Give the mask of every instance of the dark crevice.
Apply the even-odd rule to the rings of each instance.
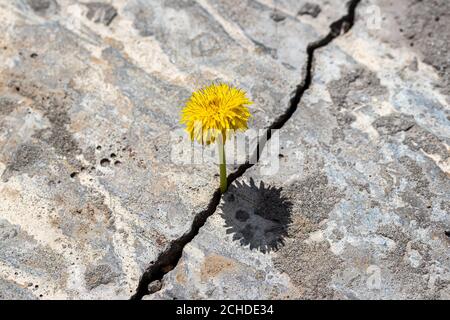
[[[190,231],[179,238],[171,242],[167,250],[161,253],[156,261],[147,268],[140,280],[136,293],[130,298],[133,300],[139,300],[145,295],[149,294],[148,289],[148,285],[154,281],[161,280],[169,271],[173,270],[178,263],[182,255],[184,247],[193,240],[207,220],[216,210],[220,202],[221,194],[218,188],[214,193],[206,209],[195,216],[191,226]],[[334,39],[340,35],[349,31],[354,24],[356,7],[361,0],[351,0],[348,4],[348,10],[347,14],[330,25],[330,32],[323,38],[308,45],[307,50],[307,57],[306,73],[303,80],[297,87],[295,93],[291,99],[288,108],[285,113],[276,119],[266,131],[267,135],[258,141],[257,149],[255,152],[255,156],[258,162],[260,152],[264,147],[266,142],[270,140],[271,136],[271,130],[282,128],[295,112],[304,94],[310,87],[312,80],[312,74],[314,55],[316,50],[328,45]],[[239,166],[237,170],[228,176],[228,185],[231,184],[255,164],[247,162]]]

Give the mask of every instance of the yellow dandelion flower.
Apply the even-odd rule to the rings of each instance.
[[[207,144],[214,143],[220,134],[224,141],[230,131],[245,131],[247,128],[247,122],[250,116],[247,106],[253,103],[246,97],[246,93],[242,90],[222,83],[220,84],[212,84],[193,93],[182,112],[181,123],[186,125],[186,129],[192,140],[196,140],[202,144]]]
[[[197,140],[199,143],[208,145],[217,141],[219,150],[220,180],[220,189],[223,194],[227,190],[227,185],[225,153],[224,145],[227,137],[231,132],[240,131],[244,131],[248,128],[247,125],[248,120],[251,115],[247,107],[253,103],[246,97],[246,93],[243,90],[221,83],[208,86],[193,93],[182,111],[181,119],[181,123],[186,125],[186,129],[190,136],[191,140]]]

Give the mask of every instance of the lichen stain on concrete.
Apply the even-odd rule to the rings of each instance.
[[[200,271],[202,280],[206,282],[209,278],[218,277],[221,273],[230,271],[235,267],[235,262],[225,257],[216,255],[207,256],[204,261]]]

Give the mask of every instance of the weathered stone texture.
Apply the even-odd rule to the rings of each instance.
[[[216,163],[184,164],[177,161],[182,147],[178,142],[180,108],[193,90],[213,81],[225,81],[245,89],[253,101],[250,128],[265,129],[287,111],[291,97],[306,75],[308,45],[328,35],[330,24],[347,14],[346,1],[248,0],[160,0],[150,1],[0,0],[0,151],[0,299],[127,299],[133,294],[145,269],[177,239],[189,231],[195,216],[207,207],[219,182]],[[177,298],[258,299],[304,298],[309,299],[349,299],[450,298],[450,211],[450,121],[448,0],[361,0],[353,28],[313,54],[312,81],[296,111],[279,132],[280,149],[265,155],[232,185],[199,233],[184,249],[182,259],[163,279],[150,283],[148,299]]]
[[[182,298],[252,299],[257,298],[357,299],[448,299],[450,295],[450,262],[449,253],[450,153],[449,96],[442,84],[446,79],[440,68],[446,64],[436,58],[449,59],[444,45],[438,50],[428,43],[445,38],[450,30],[442,27],[436,16],[446,15],[436,5],[447,6],[446,1],[390,1],[366,0],[358,7],[356,22],[351,31],[315,53],[312,83],[296,111],[280,132],[280,154],[266,155],[234,184],[223,198],[221,204],[194,240],[186,246],[178,266],[164,277],[162,290],[148,297],[149,299]],[[279,168],[274,175],[267,175],[263,164],[275,165],[279,161]],[[402,33],[413,30],[418,37],[416,45],[411,46],[409,36]],[[377,27],[370,12],[379,10],[381,24]],[[393,13],[401,5],[410,8],[401,17]],[[426,30],[441,30],[442,34],[421,35]],[[413,23],[414,19],[429,22],[419,27]],[[212,259],[222,261],[210,267]],[[204,270],[214,269],[213,273]]]
[[[174,134],[179,128],[180,108],[193,90],[212,81],[225,81],[239,86],[248,91],[255,103],[251,127],[266,128],[287,109],[292,93],[301,80],[306,61],[306,46],[327,33],[331,16],[343,14],[345,7],[324,5],[316,19],[296,16],[297,2],[284,1],[280,10],[295,12],[284,18],[272,18],[276,8],[268,1],[150,1],[0,0],[0,7],[0,75],[0,236],[0,297],[5,298],[71,298],[75,299],[128,298],[133,294],[144,271],[172,241],[188,231],[195,215],[206,207],[218,184],[216,164],[181,165],[173,160]]]

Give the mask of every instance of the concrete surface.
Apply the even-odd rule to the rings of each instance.
[[[302,100],[297,111],[279,132],[281,151],[248,170],[223,197],[220,205],[194,240],[186,246],[178,266],[165,276],[162,289],[144,299],[400,299],[450,299],[450,262],[449,255],[450,153],[449,98],[442,61],[449,62],[448,42],[439,42],[449,36],[450,29],[436,18],[445,13],[437,4],[448,5],[443,2],[371,1],[362,1],[358,8],[356,22],[351,31],[315,53],[312,84]],[[277,175],[265,175],[261,163],[275,163],[277,157],[280,167]],[[381,29],[377,28],[373,12],[379,8]],[[399,2],[407,8],[406,15],[398,15]],[[417,41],[404,36],[405,30],[416,35]],[[409,22],[428,20],[427,27]],[[424,38],[425,29],[431,33]]]
[[[212,81],[225,81],[246,89],[253,102],[250,128],[265,129],[286,112],[296,89],[307,75],[308,45],[327,36],[330,24],[347,14],[346,1],[244,0],[139,0],[87,1],[65,0],[0,0],[0,148],[0,299],[129,299],[135,292],[142,274],[178,239],[189,231],[195,217],[208,206],[218,185],[217,164],[210,162],[192,165],[173,162],[174,143],[181,107],[192,91]],[[294,113],[279,132],[280,151],[267,155],[235,181],[196,237],[185,246],[180,261],[159,281],[153,282],[145,299],[199,298],[238,299],[351,299],[450,298],[450,211],[450,105],[448,1],[362,0],[356,11],[354,27],[314,53],[311,82]],[[276,163],[280,167],[271,175],[266,169]],[[238,167],[229,164],[230,173]]]

